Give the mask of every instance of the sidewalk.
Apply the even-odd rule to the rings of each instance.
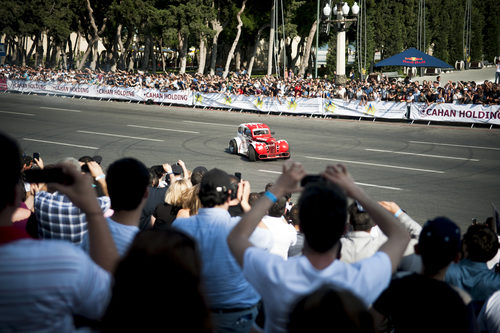
[[[445,73],[439,74],[441,78],[441,86],[444,86],[450,79],[452,82],[463,81],[473,81],[479,84],[483,83],[485,80],[494,81],[496,68],[495,66],[491,66],[480,69],[474,69],[459,71],[460,70],[455,70]],[[417,81],[421,82],[424,80],[430,81],[435,81],[438,75],[431,76],[416,76],[412,78],[412,81]]]

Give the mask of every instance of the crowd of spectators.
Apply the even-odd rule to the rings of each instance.
[[[141,72],[132,72],[120,71],[115,72],[93,71],[89,69],[79,70],[70,70],[22,67],[5,65],[0,69],[0,77],[4,77],[14,80],[23,80],[77,84],[88,84],[127,88],[132,87],[158,89],[162,91],[190,89],[194,91],[208,93],[220,93],[240,95],[251,95],[275,97],[280,101],[285,97],[306,98],[322,97],[343,99],[347,101],[359,101],[363,104],[372,101],[439,103],[497,105],[500,101],[500,85],[487,80],[480,84],[473,81],[442,82],[439,76],[433,81],[406,78],[400,79],[374,76],[369,76],[363,81],[352,78],[344,84],[338,84],[334,81],[327,78],[295,77],[292,71],[284,78],[271,76],[249,77],[244,69],[225,78],[217,75],[212,75],[161,73],[153,74]]]
[[[327,165],[319,180],[306,182],[306,171],[300,163],[287,161],[276,181],[256,190],[239,173],[229,174],[222,170],[198,166],[191,170],[182,160],[147,167],[135,158],[126,158],[111,162],[100,156],[70,157],[56,163],[48,163],[39,156],[20,155],[16,141],[0,133],[0,147],[4,160],[0,167],[0,331],[71,331],[78,329],[88,332],[125,331],[250,332],[305,332],[314,331],[371,332],[500,332],[500,285],[498,221],[493,218],[471,225],[463,236],[456,223],[444,217],[433,218],[421,226],[394,202],[375,201],[356,184],[343,165]],[[291,194],[300,191],[298,202],[293,202]],[[41,183],[44,176],[57,182]],[[103,159],[109,166],[105,173]]]

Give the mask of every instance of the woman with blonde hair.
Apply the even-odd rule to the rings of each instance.
[[[188,189],[192,187],[192,182],[188,179],[182,179],[176,181],[171,184],[166,193],[165,198],[165,202],[158,205],[155,210],[153,214],[154,222],[154,229],[157,229],[161,227],[166,227],[170,226],[175,219],[179,211],[182,207],[184,199],[184,192]]]
[[[201,203],[198,196],[199,190],[199,184],[185,190],[184,195],[184,200],[182,205],[182,209],[178,210],[177,218],[182,218],[191,216],[196,215],[201,207]]]

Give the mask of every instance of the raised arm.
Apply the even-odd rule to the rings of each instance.
[[[118,252],[108,226],[98,202],[95,190],[92,187],[92,181],[90,175],[85,175],[80,172],[73,166],[69,164],[61,164],[64,173],[69,175],[75,181],[70,185],[66,185],[54,183],[49,184],[50,187],[68,196],[73,203],[85,213],[88,226],[88,233],[90,253],[91,258],[101,267],[109,272],[113,272],[119,258]]]
[[[392,265],[392,271],[395,272],[398,265],[410,240],[409,234],[403,224],[399,223],[394,216],[377,202],[370,198],[354,181],[344,166],[339,164],[334,166],[328,166],[322,176],[328,180],[344,189],[349,197],[358,201],[368,213],[375,223],[379,226],[382,231],[389,239],[383,244],[379,250],[386,253],[390,258]]]
[[[380,201],[379,204],[390,212],[404,225],[410,234],[411,237],[418,239],[421,231],[422,227],[419,223],[414,220],[405,212],[401,209],[399,205],[394,202],[384,201]]]
[[[252,245],[249,238],[263,217],[278,198],[283,196],[287,193],[293,193],[300,190],[299,183],[301,179],[305,176],[305,171],[300,163],[288,161],[284,164],[282,173],[274,184],[252,207],[250,211],[246,213],[235,227],[231,231],[227,239],[229,247],[233,255],[242,267],[245,250]]]

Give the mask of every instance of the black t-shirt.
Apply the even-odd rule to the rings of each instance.
[[[162,203],[157,206],[153,214],[156,219],[153,229],[159,229],[167,227],[170,227],[173,222],[176,218],[178,211],[183,207],[175,206],[166,203]]]
[[[148,229],[150,222],[151,217],[153,213],[158,205],[164,202],[166,193],[168,187],[159,188],[153,187],[149,187],[149,194],[145,204],[141,213],[139,228],[142,230]]]
[[[451,287],[445,282],[430,278],[420,274],[413,274],[400,278],[394,279],[389,286],[380,296],[373,305],[374,309],[388,318],[391,323],[394,327],[394,332],[413,332],[417,333],[426,332],[468,332],[467,309],[460,295]]]

